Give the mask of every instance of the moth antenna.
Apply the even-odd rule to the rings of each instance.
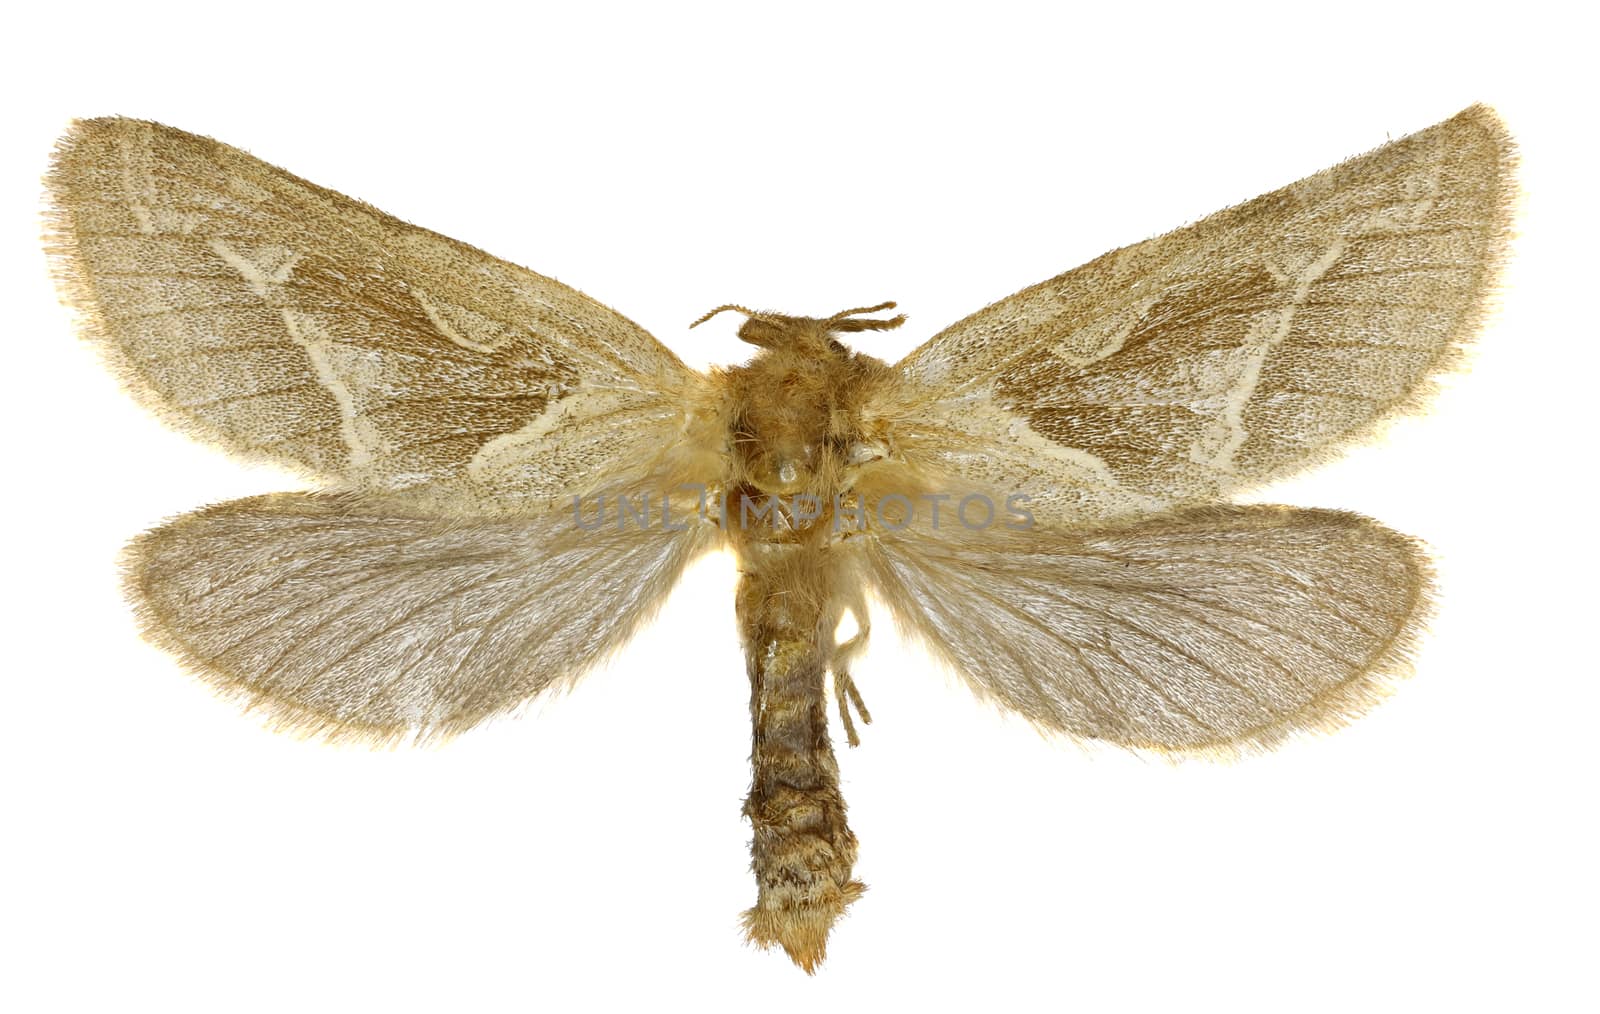
[[[857,308],[841,311],[825,319],[831,330],[838,332],[882,331],[896,328],[902,325],[907,319],[906,315],[900,314],[888,319],[860,319],[857,315],[877,312],[897,307],[896,301],[886,301],[874,306]]]
[[[894,309],[898,304],[894,301],[886,301],[877,305],[868,307],[860,307],[841,311],[831,316],[828,320],[836,320],[847,317],[852,317],[862,314],[873,313],[888,309]]]
[[[694,328],[723,312],[731,310],[741,313],[748,318],[761,318],[763,315],[737,304],[725,304],[706,313],[689,325],[690,330]]]
[[[906,315],[901,314],[892,318],[886,319],[849,319],[830,321],[830,329],[837,332],[881,331],[894,329],[904,324],[907,319]]]

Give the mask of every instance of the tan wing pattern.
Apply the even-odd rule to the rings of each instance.
[[[680,443],[687,401],[703,380],[633,322],[564,285],[326,190],[218,142],[153,123],[113,118],[77,122],[60,144],[50,176],[52,248],[68,299],[132,393],[178,429],[250,457],[278,462],[352,488],[482,511],[520,511],[660,467],[657,458]]]
[[[1430,577],[1426,556],[1413,541],[1358,515],[1326,510],[1234,506],[1196,508],[1087,531],[943,532],[926,528],[856,540],[871,585],[905,630],[921,638],[979,694],[1049,730],[1136,748],[1219,754],[1272,745],[1294,730],[1339,725],[1382,696],[1389,678],[1403,674],[1407,652],[1426,615]]]
[[[993,304],[935,336],[898,365],[902,381],[874,405],[874,421],[917,469],[984,489],[1029,493],[1039,517],[1063,521],[1116,517],[1176,504],[1213,501],[1301,469],[1365,434],[1380,420],[1422,404],[1434,375],[1448,369],[1481,320],[1506,243],[1514,191],[1511,141],[1492,111],[1474,106],[1455,118],[1182,229],[1117,251]]]
[[[223,693],[249,700],[281,725],[306,734],[387,741],[412,733],[424,738],[453,734],[510,709],[549,686],[570,683],[628,637],[660,604],[687,562],[709,543],[705,525],[681,532],[608,525],[580,531],[569,513],[465,522],[398,516],[344,497],[316,494],[278,494],[231,502],[178,518],[130,543],[125,561],[128,588],[148,635]]]

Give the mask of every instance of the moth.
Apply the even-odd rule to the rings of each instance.
[[[1231,503],[1235,495],[1326,461],[1394,417],[1423,409],[1438,375],[1460,367],[1505,260],[1514,195],[1512,142],[1493,112],[1477,105],[1442,123],[1163,236],[1130,245],[997,302],[944,329],[894,366],[851,349],[849,335],[902,325],[890,302],[815,318],[732,306],[754,358],[732,368],[695,372],[631,320],[570,287],[307,182],[224,144],[152,122],[115,118],[73,122],[48,173],[47,246],[67,305],[131,395],[176,429],[236,455],[296,469],[319,487],[207,506],[137,537],[125,551],[125,585],[148,637],[213,687],[297,733],[378,744],[449,737],[581,676],[650,618],[690,560],[729,546],[742,573],[734,606],[751,688],[754,906],[743,917],[749,939],[814,971],[834,922],[863,891],[828,727],[833,706],[851,745],[868,713],[850,672],[869,635],[869,595],[982,697],[1052,733],[1163,754],[1222,756],[1271,747],[1297,731],[1337,728],[1378,701],[1402,675],[1430,606],[1430,561],[1419,542],[1351,512]]]

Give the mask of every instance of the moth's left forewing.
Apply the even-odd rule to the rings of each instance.
[[[1063,522],[1110,519],[1177,504],[1215,501],[1318,463],[1392,416],[1423,407],[1436,376],[1454,366],[1486,315],[1507,246],[1515,189],[1512,141],[1492,111],[1474,106],[1455,118],[1182,229],[1117,251],[991,305],[937,335],[897,365],[901,381],[874,407],[879,422],[924,470],[983,485],[1033,493],[1043,514]]]
[[[271,461],[342,488],[431,505],[439,511],[500,514],[537,511],[571,492],[627,483],[674,464],[667,450],[683,447],[689,404],[704,395],[706,382],[638,325],[575,289],[301,179],[225,144],[156,123],[108,118],[75,122],[58,147],[49,177],[48,241],[63,294],[127,391],[178,430],[246,458]]]

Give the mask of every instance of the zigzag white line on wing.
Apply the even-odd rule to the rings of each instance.
[[[1239,379],[1228,393],[1221,421],[1227,428],[1227,438],[1211,459],[1211,465],[1223,471],[1232,471],[1234,455],[1249,436],[1242,417],[1244,410],[1254,395],[1266,356],[1289,335],[1297,310],[1307,300],[1312,285],[1336,263],[1347,245],[1342,237],[1333,241],[1321,257],[1307,267],[1298,277],[1289,304],[1280,313],[1276,326],[1249,354]]]
[[[355,393],[340,375],[330,355],[332,341],[308,336],[294,312],[286,307],[278,307],[288,336],[305,351],[308,361],[320,383],[334,399],[341,417],[341,433],[350,451],[348,466],[352,471],[358,471],[373,461],[376,435],[364,433],[361,416]],[[223,240],[214,238],[209,245],[214,252],[243,277],[257,295],[265,298],[273,288],[286,282],[300,256],[292,252],[276,269],[269,271],[245,257]]]

